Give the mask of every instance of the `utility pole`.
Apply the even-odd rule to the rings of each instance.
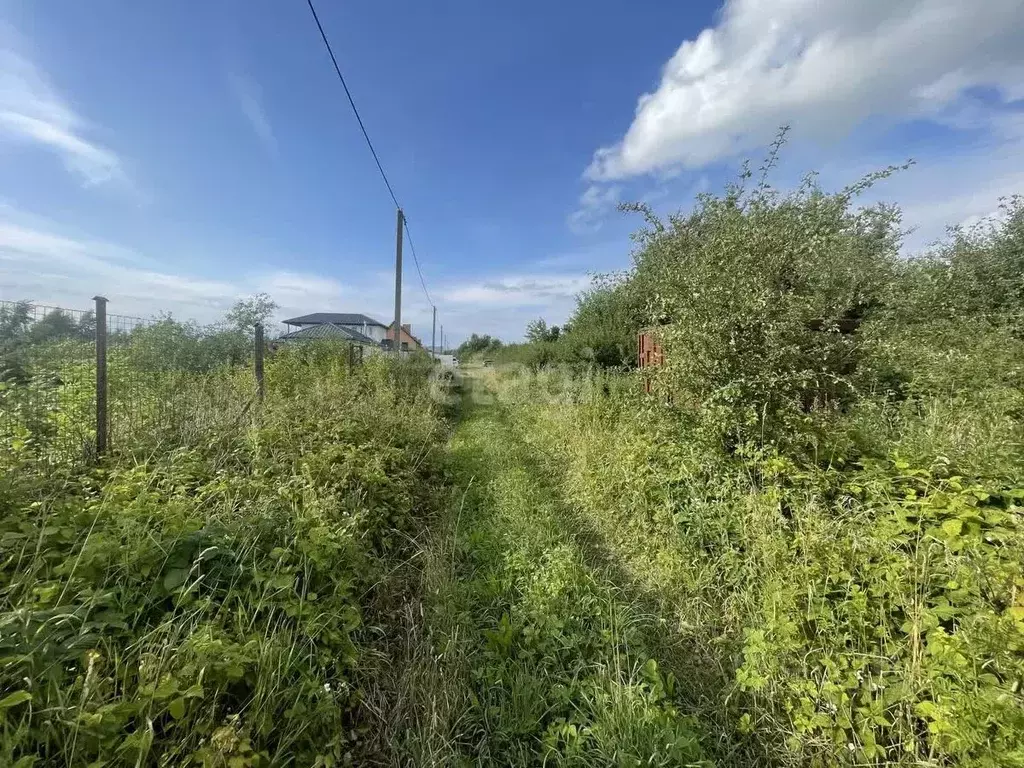
[[[442,323],[440,327],[441,347],[441,352],[443,355],[444,351],[444,334],[443,325]]]
[[[437,318],[436,305],[433,308],[432,333],[432,342],[431,346],[432,350],[432,354],[436,360],[437,355],[436,338],[436,332]]]
[[[396,255],[395,294],[395,305],[393,343],[396,361],[400,359],[402,327],[401,322],[402,263],[404,215],[402,209],[398,207],[397,212]]]

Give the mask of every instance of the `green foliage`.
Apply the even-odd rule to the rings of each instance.
[[[928,253],[904,264],[891,301],[893,314],[903,323],[917,323],[980,316],[997,323],[1000,317],[1019,319],[1024,311],[1024,197],[1016,196],[1002,202],[999,218],[982,221],[969,228],[954,228],[946,240],[938,244]]]
[[[252,335],[257,324],[264,324],[278,308],[277,303],[273,301],[267,293],[258,293],[249,298],[238,300],[225,317],[225,322],[235,330],[248,335]]]
[[[5,455],[0,480],[0,691],[0,764],[53,764],[258,766],[286,764],[325,766],[351,764],[363,738],[355,671],[373,630],[362,628],[365,602],[432,500],[439,477],[440,430],[421,369],[392,370],[387,360],[371,361],[364,370],[349,376],[339,356],[311,346],[278,354],[267,362],[265,408],[227,429],[207,432],[195,445],[111,463],[84,474],[62,465],[47,467],[25,451]]]
[[[903,436],[894,428],[876,438],[877,456],[826,470],[765,448],[732,455],[708,449],[685,412],[654,406],[632,385],[621,391],[605,382],[547,372],[499,378],[499,401],[550,472],[568,505],[579,512],[575,528],[647,603],[654,605],[672,633],[666,644],[688,649],[661,664],[681,682],[679,708],[697,712],[726,764],[839,765],[1017,765],[1024,756],[1021,681],[1024,677],[1024,555],[1024,452],[1013,448],[995,466],[1006,478],[988,476],[983,462],[972,476],[959,474],[948,457],[926,452],[927,442],[916,436],[924,465],[900,457]],[[974,444],[974,450],[992,456],[1003,436],[989,433],[990,446]],[[906,432],[923,416],[905,414],[899,423]],[[944,433],[931,425],[931,448]],[[964,429],[955,423],[944,425],[948,433]]]
[[[27,302],[18,302],[12,305],[0,306],[0,341],[7,343],[22,336],[31,326],[31,305]]]
[[[479,335],[474,333],[471,337],[462,343],[456,350],[456,356],[463,360],[466,360],[475,355],[485,356],[492,355],[502,348],[502,343],[499,339],[486,335]]]
[[[565,530],[574,525],[544,469],[536,462],[536,450],[499,409],[475,409],[464,419],[452,444],[454,479],[466,491],[453,500],[450,515],[452,553],[428,573],[425,588],[431,645],[422,652],[437,683],[398,687],[427,702],[444,701],[450,709],[442,713],[431,703],[430,717],[412,727],[402,720],[394,727],[401,747],[396,763],[422,765],[705,766],[696,723],[676,706],[679,680],[652,657],[644,634],[652,620],[609,584],[605,574],[591,566]]]
[[[578,297],[576,309],[566,326],[563,336],[564,360],[596,365],[605,368],[633,366],[636,358],[636,338],[638,330],[644,322],[641,316],[639,303],[628,282],[620,275],[607,275],[595,279],[594,285]]]
[[[539,318],[527,324],[525,336],[528,342],[532,343],[557,342],[561,333],[561,329],[557,326],[548,327],[546,322],[543,318]]]
[[[195,323],[179,322],[168,316],[152,324],[138,326],[122,338],[113,338],[111,345],[114,354],[123,353],[127,365],[138,370],[156,372],[178,370],[196,373],[210,371],[224,365],[238,364],[251,354],[251,342],[246,332],[239,329],[226,330],[215,327],[204,327]]]
[[[1024,603],[1024,367],[1022,199],[1008,200],[1000,217],[951,235],[920,258],[901,258],[898,209],[887,205],[855,210],[852,200],[891,168],[837,193],[825,193],[811,179],[793,194],[779,195],[764,182],[746,190],[747,175],[721,197],[701,196],[692,212],[661,221],[643,206],[631,206],[647,220],[629,273],[585,296],[561,339],[505,348],[510,359],[540,363],[492,376],[499,402],[549,471],[597,562],[613,563],[613,579],[660,615],[668,628],[663,647],[685,649],[659,657],[660,668],[684,681],[675,706],[696,714],[708,732],[712,758],[733,765],[918,765],[1017,766],[1024,764]],[[665,350],[665,364],[652,373],[655,396],[645,396],[638,377],[581,372],[578,340],[586,333],[626,345],[622,326],[650,329]],[[593,362],[617,365],[612,354]]]
[[[844,322],[856,324],[870,315],[883,299],[895,268],[899,243],[896,212],[886,206],[852,211],[851,199],[884,172],[833,195],[824,193],[810,179],[793,194],[780,195],[763,184],[749,194],[736,187],[720,199],[704,194],[689,217],[671,217],[667,226],[644,232],[633,280],[647,298],[647,317],[667,321],[656,334],[667,352],[662,384],[684,405],[693,403],[707,425],[732,446],[751,439],[791,441],[808,424],[804,414],[813,409],[825,411],[844,406],[856,397],[850,379],[862,354],[854,335],[839,332]]]

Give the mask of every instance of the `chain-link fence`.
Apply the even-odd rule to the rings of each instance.
[[[150,320],[107,313],[106,300],[97,297],[94,310],[71,310],[19,302],[0,302],[0,450],[31,453],[51,461],[86,461],[108,451],[139,451],[191,444],[197,439],[238,427],[262,392],[263,332],[179,322],[169,318]]]
[[[96,351],[95,347],[96,325],[94,311],[70,310],[21,302],[0,302],[0,445],[12,451],[40,451],[56,456],[89,456],[94,452],[95,432]]]

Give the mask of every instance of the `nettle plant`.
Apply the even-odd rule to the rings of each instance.
[[[884,205],[854,209],[855,197],[898,169],[890,168],[870,175],[837,193],[823,192],[812,175],[793,193],[781,194],[763,180],[751,191],[744,188],[749,171],[722,196],[700,195],[692,213],[671,216],[664,223],[642,206],[633,206],[647,217],[648,227],[639,233],[632,290],[645,302],[646,314],[666,352],[661,380],[679,406],[695,408],[711,431],[731,449],[745,443],[766,444],[808,440],[819,414],[839,409],[855,397],[852,379],[860,352],[853,329],[880,304],[894,273],[900,244],[899,211]],[[771,169],[780,139],[764,169]]]

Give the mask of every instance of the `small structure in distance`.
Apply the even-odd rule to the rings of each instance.
[[[297,329],[279,337],[275,342],[286,342],[326,339],[341,341],[365,348],[389,350],[393,349],[395,334],[393,329],[394,323],[386,325],[367,315],[359,313],[344,313],[318,312],[284,320],[284,324]],[[407,352],[424,349],[421,340],[411,334],[411,324],[402,324],[399,336],[402,351]]]
[[[284,342],[329,339],[347,342],[361,346],[379,348],[387,337],[387,326],[364,314],[319,312],[285,320],[284,324],[297,329],[279,337],[276,341]]]

